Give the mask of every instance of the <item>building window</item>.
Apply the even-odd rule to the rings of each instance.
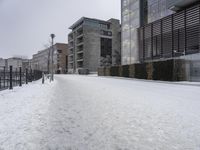
[[[105,38],[101,38],[101,58],[100,62],[101,60],[100,65],[103,66],[111,66],[112,62],[112,39]]]
[[[106,24],[102,24],[101,22],[100,27],[100,28],[107,29],[109,29],[109,26]]]
[[[101,35],[110,36],[112,36],[112,32],[111,31],[107,31],[101,30]]]

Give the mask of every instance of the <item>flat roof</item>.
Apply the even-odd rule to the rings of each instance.
[[[92,18],[83,17],[81,18],[77,21],[71,26],[70,25],[69,29],[74,29],[76,27],[82,22],[86,20],[91,21],[98,22],[106,24],[110,24],[110,22],[98,19]]]

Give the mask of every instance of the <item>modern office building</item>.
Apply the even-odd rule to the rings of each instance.
[[[54,46],[53,61],[54,73],[67,73],[68,55],[68,45],[63,43],[56,43]],[[45,72],[50,72],[50,71],[52,67],[52,48],[50,47],[46,49],[41,51],[38,51],[38,53],[33,55],[33,57],[31,61],[31,68],[34,70],[39,70]]]
[[[101,20],[82,17],[82,18],[73,24],[69,29],[72,29],[71,34],[70,32],[68,36],[69,50],[69,55],[68,64],[69,72],[73,73],[77,73],[79,71],[77,70],[85,69],[89,70],[91,72],[96,72],[98,67],[103,66],[107,66],[116,65],[120,64],[121,60],[120,62],[121,54],[120,56],[121,48],[120,41],[121,37],[120,32],[120,24],[119,20],[113,19],[106,21]]]
[[[160,61],[168,59],[183,59],[187,62],[186,66],[188,71],[187,72],[189,75],[188,79],[195,78],[198,76],[200,77],[200,35],[200,0],[121,0],[122,8],[122,65],[137,63],[157,61]]]
[[[142,26],[149,23],[164,17],[174,12],[170,10],[167,7],[167,0],[121,0],[121,7],[122,13],[121,11],[122,29],[122,63],[123,65],[135,63],[139,62],[139,53],[138,34],[137,29]]]

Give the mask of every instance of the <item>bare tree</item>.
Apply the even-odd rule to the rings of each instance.
[[[110,55],[106,55],[106,57],[101,57],[100,63],[101,67],[108,67],[112,65],[112,59]]]
[[[121,65],[121,55],[120,51],[115,50],[113,56],[113,57],[115,60],[115,64],[112,65]]]
[[[50,72],[50,57],[51,53],[50,55],[51,51],[51,47],[50,49],[51,45],[51,42],[49,40],[48,44],[46,44],[44,45],[45,49],[48,49],[47,64],[47,69],[48,75]]]

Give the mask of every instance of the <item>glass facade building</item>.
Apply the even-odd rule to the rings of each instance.
[[[149,23],[169,15],[173,12],[168,9],[167,8],[167,0],[121,0],[121,7],[122,13],[121,11],[122,29],[122,65],[130,64],[139,62],[139,57],[138,34],[137,29],[145,24]]]
[[[150,23],[157,20],[169,15],[173,13],[174,12],[168,9],[167,1],[169,0],[147,0],[148,14],[148,23]]]
[[[140,25],[140,10],[139,5],[140,7],[140,1],[138,0],[123,0],[121,1],[122,13],[122,52],[122,63],[123,65],[133,63],[138,61],[138,47],[137,40],[138,42],[137,35],[137,29]]]

